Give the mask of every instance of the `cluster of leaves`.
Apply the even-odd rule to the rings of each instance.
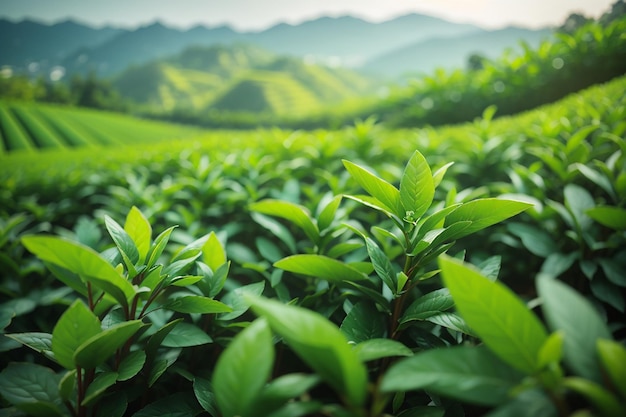
[[[493,61],[482,59],[478,68],[467,71],[459,69],[451,71],[439,70],[434,74],[414,81],[413,86],[400,91],[368,111],[379,115],[380,119],[394,126],[440,125],[467,121],[479,116],[487,106],[496,105],[502,115],[515,114],[561,98],[570,93],[601,82],[605,82],[626,72],[625,40],[623,34],[626,30],[626,16],[622,15],[607,24],[591,21],[572,33],[556,33],[553,39],[545,40],[536,50],[523,43],[524,53],[519,55],[508,53]]]
[[[38,415],[228,415],[455,415],[537,413],[555,415],[587,409],[601,415],[621,415],[624,348],[611,340],[621,334],[619,310],[592,290],[602,280],[621,290],[623,238],[624,118],[623,79],[523,116],[493,120],[494,107],[473,123],[458,128],[388,131],[368,120],[343,131],[306,133],[277,130],[212,137],[204,143],[101,150],[98,160],[80,160],[81,151],[4,157],[1,189],[3,290],[1,314],[4,333],[0,392],[11,412]],[[524,287],[522,302],[495,279],[499,274],[508,285]],[[481,272],[442,255],[444,251],[472,261]],[[541,304],[543,325],[523,303]],[[594,303],[590,304],[554,278],[561,278]],[[68,337],[66,330],[76,325],[85,331]],[[403,171],[397,164],[416,148]],[[546,234],[555,246],[545,251]],[[590,287],[570,280],[581,276]],[[27,389],[15,389],[15,381],[22,381]],[[20,344],[45,354],[38,357]]]

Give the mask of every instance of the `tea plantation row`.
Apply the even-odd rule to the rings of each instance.
[[[341,131],[296,131],[216,132],[174,141],[1,155],[0,174],[0,261],[3,270],[0,315],[3,328],[0,390],[6,414],[101,416],[211,415],[216,416],[395,416],[622,415],[626,398],[624,361],[626,260],[626,78],[620,78],[524,114],[494,119],[494,107],[470,125],[390,131],[368,120]]]

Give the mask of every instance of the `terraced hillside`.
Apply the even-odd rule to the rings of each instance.
[[[0,101],[0,149],[3,153],[19,151],[35,151],[54,148],[58,149],[148,143],[194,136],[198,135],[200,131],[194,128],[159,122],[144,120],[120,114],[92,110],[37,104]]]

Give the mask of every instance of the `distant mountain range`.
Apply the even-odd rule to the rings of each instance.
[[[107,77],[119,74],[131,66],[139,66],[180,53],[191,46],[231,45],[244,43],[258,46],[273,53],[302,58],[311,63],[318,63],[330,66],[345,66],[393,77],[408,71],[425,71],[438,66],[461,65],[467,54],[476,52],[487,56],[499,55],[504,47],[515,46],[520,39],[535,43],[538,38],[548,34],[550,30],[511,29],[505,38],[502,31],[490,32],[474,25],[454,23],[425,15],[410,14],[380,23],[374,23],[348,16],[334,18],[323,17],[296,25],[280,24],[259,32],[238,32],[227,26],[213,27],[197,26],[188,30],[180,30],[168,27],[158,22],[132,30],[107,27],[98,29],[68,21],[51,25],[47,25],[31,21],[14,22],[0,19],[0,37],[2,44],[0,51],[0,66],[9,66],[16,71],[27,71],[33,75],[46,74],[54,67],[62,68],[66,74],[92,72]]]

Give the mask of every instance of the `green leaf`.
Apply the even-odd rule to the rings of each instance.
[[[450,162],[437,169],[433,174],[433,183],[434,187],[436,187],[440,184],[448,169],[448,168],[454,164],[454,162]]]
[[[211,232],[208,237],[206,242],[202,248],[202,258],[203,262],[211,268],[211,270],[215,272],[218,268],[227,262],[226,252],[224,248],[214,232]]]
[[[626,230],[626,209],[612,206],[596,206],[585,211],[585,214],[599,223],[612,229],[621,231]]]
[[[357,344],[354,348],[354,350],[362,362],[365,362],[379,359],[389,357],[405,356],[406,357],[414,355],[412,351],[402,343],[395,340],[383,338],[376,338],[363,341]]]
[[[509,399],[509,392],[522,380],[522,375],[502,362],[487,349],[480,347],[457,346],[449,348],[428,350],[399,361],[392,366],[382,379],[381,390],[385,392],[393,392],[424,389],[466,402],[490,406],[495,406],[503,403]]]
[[[352,307],[341,324],[340,329],[350,342],[358,343],[370,339],[384,337],[386,330],[386,321],[384,316],[376,308],[374,304],[364,301],[360,301]]]
[[[580,186],[573,184],[567,184],[564,189],[564,195],[565,205],[570,211],[578,228],[581,230],[587,230],[591,223],[591,218],[585,213],[596,206],[593,198],[589,192]]]
[[[389,217],[391,217],[394,215],[390,209],[377,199],[368,195],[343,195],[347,198],[357,202],[363,205],[374,209],[384,214]]]
[[[561,361],[563,354],[563,347],[564,335],[562,331],[558,331],[549,335],[544,344],[541,348],[539,352],[538,361],[540,367],[544,368],[552,363],[558,363]]]
[[[99,288],[113,296],[121,305],[127,305],[127,301],[134,296],[135,291],[131,284],[107,261],[91,248],[61,238],[49,236],[26,236],[21,239],[25,247],[43,261],[49,262],[64,268],[81,276],[83,280],[92,282]],[[118,291],[112,291],[113,287]]]
[[[402,324],[415,320],[424,320],[447,310],[451,308],[454,304],[452,297],[448,289],[443,288],[431,292],[424,295],[415,300],[407,309],[399,321]]]
[[[57,361],[64,367],[69,370],[75,369],[74,353],[84,342],[97,335],[102,331],[100,321],[85,305],[81,300],[76,300],[62,315],[57,322],[53,330],[52,337],[52,350]]]
[[[251,307],[244,295],[246,294],[261,295],[265,287],[265,281],[255,283],[246,285],[235,289],[231,291],[222,298],[223,303],[231,307],[232,311],[219,316],[219,320],[232,320],[244,314]]]
[[[437,314],[429,317],[424,320],[441,326],[446,328],[466,334],[472,336],[476,336],[476,334],[465,321],[461,316],[452,312],[441,312]]]
[[[389,259],[376,243],[371,238],[367,237],[365,238],[368,253],[377,274],[389,289],[395,294],[398,286],[397,283],[396,273]]]
[[[59,395],[63,401],[67,401],[75,395],[76,381],[76,377],[77,373],[76,370],[72,370],[66,372],[63,376],[59,382],[59,386],[58,391],[59,391]]]
[[[111,237],[115,243],[122,257],[130,275],[134,277],[136,274],[136,270],[135,266],[140,258],[139,252],[133,240],[123,228],[109,216],[105,215],[104,218],[106,227]]]
[[[102,398],[97,407],[95,407],[95,412],[94,417],[123,417],[126,415],[126,411],[128,407],[128,399],[126,393],[118,391],[106,395]]]
[[[473,223],[459,235],[454,238],[458,238],[469,235],[485,228],[503,221],[520,213],[532,207],[532,204],[520,201],[491,198],[484,198],[471,201],[463,204],[447,216],[444,225],[448,226],[456,222],[469,221]]]
[[[195,396],[202,408],[206,411],[212,416],[218,416],[217,406],[211,382],[209,380],[197,377],[193,380],[193,388]]]
[[[254,409],[256,400],[271,374],[275,356],[271,331],[265,319],[258,319],[236,336],[220,356],[216,364],[212,382],[217,405],[224,417],[232,417],[239,416],[243,417],[254,416]]]
[[[334,282],[349,281],[355,281],[367,279],[367,276],[358,270],[338,260],[321,255],[307,254],[295,255],[284,258],[273,265],[276,267],[291,272],[314,277]]]
[[[544,230],[537,227],[526,224],[518,223],[512,223],[506,226],[511,233],[520,238],[525,248],[532,253],[538,256],[546,258],[558,251],[557,245],[549,234]]]
[[[168,323],[163,326],[156,331],[148,340],[145,350],[148,360],[153,360],[156,354],[158,349],[161,345],[164,340],[167,336],[183,319],[179,318]]]
[[[139,373],[143,367],[146,361],[146,353],[142,350],[139,350],[132,352],[122,360],[117,370],[118,374],[117,381],[125,381],[131,379]]]
[[[596,344],[599,339],[611,339],[611,334],[604,321],[589,302],[564,283],[554,279],[543,277],[537,281],[537,288],[542,301],[542,309],[545,319],[552,330],[562,330],[564,334],[563,350],[565,362],[576,374],[601,384],[602,378],[600,365],[596,351]]]
[[[500,358],[514,367],[530,375],[539,369],[538,356],[540,350],[547,338],[547,333],[541,322],[511,290],[498,282],[493,282],[460,261],[443,254],[439,259],[439,264],[444,282],[450,291],[459,312],[467,323],[491,350],[497,354]]]
[[[125,220],[124,229],[133,241],[137,250],[139,255],[138,264],[143,264],[146,260],[151,244],[152,228],[149,222],[143,214],[137,207],[133,206],[129,212]]]
[[[373,197],[379,201],[384,206],[383,208],[401,218],[405,215],[402,204],[399,190],[389,183],[373,174],[367,170],[347,160],[342,160],[343,164],[355,181]]]
[[[405,212],[402,217],[406,215],[410,212],[415,219],[420,218],[429,208],[433,200],[435,187],[432,173],[427,161],[419,151],[415,151],[406,166],[400,184],[400,190],[399,190],[401,202]]]
[[[602,416],[609,417],[623,417],[626,413],[626,407],[614,396],[600,385],[592,381],[578,377],[571,377],[563,379],[563,386],[581,394],[587,398],[592,403]]]
[[[257,402],[257,406],[255,407],[256,415],[268,415],[282,406],[289,400],[302,396],[319,382],[319,378],[317,375],[295,374],[288,374],[277,378],[266,385],[261,392]]]
[[[73,356],[74,362],[79,366],[86,369],[93,369],[104,362],[115,353],[115,351],[127,342],[143,325],[140,319],[131,321],[125,322],[108,328],[84,341],[76,350]]]
[[[162,341],[161,345],[165,347],[188,347],[201,345],[211,343],[212,339],[208,334],[198,327],[189,323],[179,323],[169,331],[169,332]]]
[[[599,357],[605,371],[611,379],[614,385],[622,398],[626,399],[626,348],[619,343],[611,340],[598,339],[597,346]]]
[[[58,387],[61,377],[48,368],[40,365],[29,363],[17,363],[11,362],[0,374],[0,393],[4,399],[15,405],[40,402],[47,403],[54,403],[60,400],[58,393]]]
[[[115,384],[117,380],[118,374],[115,372],[103,372],[98,374],[91,384],[90,383],[85,393],[85,396],[81,404],[81,405],[85,406],[89,406],[93,404],[105,393],[107,389]]]
[[[266,318],[272,329],[281,336],[299,357],[313,369],[332,387],[344,396],[350,405],[361,406],[365,401],[367,385],[367,370],[350,347],[346,338],[337,327],[318,313],[302,308],[283,304],[279,302],[259,297],[247,296],[255,313]]]
[[[250,209],[257,212],[286,219],[302,229],[310,240],[316,243],[319,239],[319,231],[317,226],[312,219],[309,211],[304,207],[297,204],[285,201],[267,199],[251,204]]]
[[[529,416],[538,417],[554,417],[559,415],[554,403],[542,389],[527,389],[518,394],[512,399],[504,404],[485,415],[485,417],[525,417]],[[584,413],[578,417],[584,417]]]
[[[191,393],[177,393],[158,400],[151,403],[139,411],[132,415],[132,417],[193,417],[199,415],[202,411],[198,406],[196,401]]]
[[[206,314],[232,312],[232,308],[221,302],[207,297],[191,295],[183,297],[175,298],[164,305],[163,308],[182,313],[195,313]]]
[[[5,334],[5,336],[18,342],[42,354],[51,359],[55,360],[52,351],[52,335],[48,333],[34,332],[30,332],[26,333],[21,333]]]
[[[320,213],[318,217],[318,221],[319,229],[323,231],[331,225],[334,219],[337,210],[340,204],[342,199],[342,195],[339,195],[332,198]]]
[[[172,226],[164,231],[158,235],[150,249],[147,257],[148,259],[146,263],[147,267],[149,268],[153,266],[157,263],[169,240],[171,234],[176,227],[177,226]]]

